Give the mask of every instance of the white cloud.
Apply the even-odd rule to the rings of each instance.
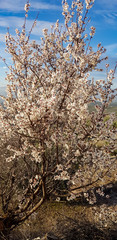
[[[24,18],[16,17],[0,17],[0,25],[3,26],[3,30],[5,26],[6,28],[6,33],[7,31],[7,27],[11,28],[9,30],[12,36],[15,37],[15,30],[16,28],[20,29],[24,22]],[[41,35],[42,37],[42,29],[45,28],[51,29],[50,28],[50,26],[54,24],[53,22],[41,21],[37,21],[37,25],[36,26],[33,30],[31,39],[34,40],[39,44],[41,43],[40,38]],[[11,64],[11,60],[10,55],[6,52],[5,51],[5,34],[1,32],[0,35],[0,55],[1,57],[6,59],[9,66]],[[5,85],[4,81],[5,77],[5,73],[7,69],[1,59],[0,62],[0,85]],[[27,20],[27,35],[33,23],[33,20]]]
[[[116,6],[117,8],[117,0],[98,0],[98,2],[100,5],[101,6],[105,9],[111,9],[109,10],[114,9],[114,11]]]
[[[14,12],[19,12],[24,11],[24,6],[26,2],[26,1],[19,0],[15,0],[15,4],[14,5],[14,0],[0,0],[0,10],[2,10]],[[30,0],[31,7],[29,8],[32,10],[42,9],[53,10],[61,10],[61,6],[60,6],[53,4],[49,4],[45,2],[46,3],[39,1],[41,2]]]
[[[20,11],[24,9],[24,3],[26,3],[20,0],[15,0],[15,4],[14,5],[14,0],[0,0],[0,10],[10,11],[15,12],[13,11],[17,12]]]
[[[104,71],[102,72],[94,71],[90,73],[89,79],[95,78],[94,79],[94,81],[99,80],[106,80],[107,75],[106,74],[106,67],[103,67]],[[112,88],[114,89],[117,88],[117,72],[115,75],[115,79],[113,80],[113,84]],[[111,67],[110,68],[111,70]],[[113,67],[112,68],[113,70]]]
[[[114,8],[113,10],[111,9],[106,9],[106,6],[105,9],[101,9],[93,11],[95,12],[95,14],[104,19],[105,22],[114,26],[116,26],[117,18],[117,12]]]
[[[106,45],[105,48],[106,48],[108,53],[110,53],[114,51],[115,53],[116,51],[115,55],[117,52],[117,43],[113,43],[115,44]]]
[[[52,4],[54,5],[50,4],[41,2],[33,1],[32,5],[31,3],[32,8],[40,10],[39,9],[55,10],[60,10],[63,8],[60,6],[56,5]]]
[[[0,42],[5,42],[5,34],[2,34],[1,32],[0,37]]]
[[[17,27],[15,26],[20,27],[23,25],[24,21],[24,19],[23,18],[15,17],[0,17],[0,26],[3,27],[7,27],[5,28],[10,27]]]
[[[116,29],[117,23],[117,0],[97,0],[96,2],[95,0],[94,9],[94,13],[99,16],[95,16],[100,19],[101,19],[102,24],[101,25],[101,29],[102,27],[106,28],[104,27],[108,28],[111,27],[112,29]]]
[[[105,22],[114,26],[115,24],[116,26],[117,16],[116,17],[117,13],[116,12],[116,16],[114,13],[108,12],[106,12],[108,13],[104,15]]]
[[[37,25],[36,26],[33,30],[32,34],[34,35],[38,35],[36,36],[40,35],[38,36],[42,35],[42,31],[45,27],[46,28],[49,30],[51,29],[51,25],[52,25],[56,24],[54,22],[42,21],[37,21]],[[29,24],[31,27],[31,23],[30,25],[31,22],[29,20]]]
[[[106,23],[107,24],[111,25],[112,27],[116,27],[117,19],[117,0],[97,0],[99,1],[95,1],[97,8],[96,7],[94,11],[95,13],[96,14],[100,16],[98,17],[104,18],[104,20]]]
[[[2,27],[6,27],[6,33],[7,31],[8,26],[10,28],[10,32],[13,33],[13,29],[15,31],[16,28],[20,29],[24,23],[24,18],[16,17],[0,17],[0,26]],[[54,22],[42,21],[37,21],[37,23],[35,27],[32,32],[33,35],[37,35],[38,36],[42,35],[42,32],[43,28],[46,28],[50,30],[51,25],[54,25]],[[34,21],[32,20],[28,20],[27,18],[26,28],[27,32],[29,32],[32,26]],[[4,34],[1,34],[1,38],[3,39]]]

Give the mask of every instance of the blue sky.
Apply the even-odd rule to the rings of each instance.
[[[117,60],[117,0],[95,0],[95,3],[93,7],[90,11],[91,21],[91,25],[96,26],[96,33],[94,38],[92,42],[92,47],[96,48],[97,44],[101,42],[103,46],[107,49],[106,55],[110,56],[108,62],[110,63],[110,67],[113,68]],[[50,25],[54,24],[58,18],[60,21],[60,23],[63,23],[63,18],[61,14],[62,10],[61,4],[62,0],[30,0],[31,7],[30,8],[29,15],[27,23],[28,29],[29,30],[38,11],[39,11],[39,15],[36,27],[35,28],[32,33],[32,39],[39,41],[42,34],[42,28],[50,28]],[[0,0],[0,55],[6,58],[9,62],[9,56],[5,52],[5,35],[9,26],[11,35],[15,35],[15,28],[21,29],[19,28],[23,25],[24,15],[24,6],[26,2],[25,0]],[[0,87],[4,86],[8,83],[4,80],[5,78],[5,71],[8,71],[0,60]],[[94,77],[97,79],[104,77],[106,75],[103,73],[93,73]],[[117,86],[117,77],[114,82],[114,86]],[[69,5],[73,0],[68,0]],[[104,64],[101,65],[104,67]]]

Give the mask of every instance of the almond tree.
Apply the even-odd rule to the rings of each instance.
[[[35,211],[44,201],[48,197],[54,195],[57,201],[64,197],[68,200],[71,200],[78,197],[83,192],[90,204],[96,201],[95,194],[92,201],[87,193],[89,188],[100,187],[105,183],[105,177],[107,182],[111,171],[113,171],[113,179],[115,179],[116,156],[114,152],[117,144],[116,137],[117,132],[114,123],[116,118],[115,113],[105,121],[104,118],[106,109],[116,95],[116,90],[113,90],[112,85],[116,68],[113,70],[109,70],[109,64],[106,65],[107,76],[106,80],[89,80],[90,72],[94,71],[103,71],[97,66],[106,58],[101,56],[106,51],[100,43],[99,43],[95,52],[91,46],[91,41],[95,33],[95,29],[92,25],[88,33],[87,25],[90,20],[88,16],[89,9],[93,6],[95,0],[77,0],[73,0],[70,8],[66,0],[62,2],[63,8],[64,26],[60,25],[58,20],[49,33],[48,29],[43,29],[43,37],[40,45],[34,41],[30,41],[31,32],[36,23],[36,19],[28,35],[26,33],[26,23],[27,15],[30,5],[28,1],[25,7],[25,19],[22,31],[16,30],[16,38],[12,37],[9,31],[6,36],[6,49],[12,58],[12,65],[7,67],[10,69],[5,79],[8,81],[7,88],[7,97],[3,97],[5,106],[0,108],[1,140],[6,147],[9,154],[6,159],[6,165],[10,167],[17,162],[22,170],[22,174],[16,170],[15,174],[10,176],[9,186],[5,185],[5,191],[1,190],[1,194],[3,209],[3,218],[5,227],[12,228],[24,220]],[[17,185],[19,177],[23,180],[25,174],[24,170],[26,166],[28,170],[28,184],[24,185],[22,189]],[[88,107],[91,103],[95,104],[96,111],[90,112]],[[15,199],[17,194],[19,197],[16,206],[12,200]],[[99,146],[100,141],[103,141],[102,146]],[[33,171],[35,165],[37,171]],[[3,60],[7,66],[6,60]],[[10,203],[12,207],[9,209]],[[30,170],[30,165],[33,170]]]

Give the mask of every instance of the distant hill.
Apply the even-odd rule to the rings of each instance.
[[[6,94],[6,87],[0,87],[0,95],[5,96],[6,96],[7,92]],[[112,103],[112,104],[117,103],[117,96],[116,96]],[[1,97],[0,99],[0,103],[2,101]]]
[[[117,102],[117,95],[114,100],[113,101],[113,102]]]
[[[0,87],[0,95],[5,96],[6,96],[6,87]],[[0,96],[0,103],[3,103],[3,100]]]

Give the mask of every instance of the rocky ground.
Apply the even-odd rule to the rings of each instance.
[[[117,240],[117,187],[115,184],[114,186],[110,185],[110,187],[108,186],[106,195],[101,198],[99,198],[96,204],[92,206],[84,204],[73,203],[59,202],[50,202],[46,201],[37,212],[34,213],[27,221],[12,232],[9,237],[9,240],[69,240]]]

